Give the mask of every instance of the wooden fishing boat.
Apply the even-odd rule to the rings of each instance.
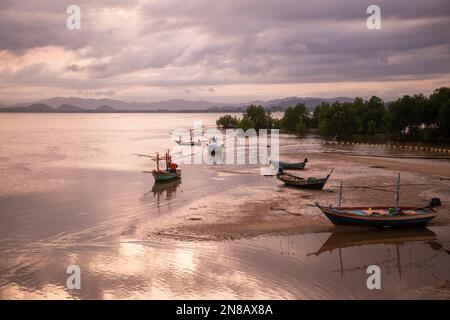
[[[277,178],[282,181],[287,185],[292,186],[299,188],[322,190],[332,173],[334,169],[328,174],[326,178],[316,178],[312,177],[306,178],[296,176],[285,172],[281,169],[277,175]]]
[[[179,169],[177,164],[172,162],[172,158],[168,150],[164,157],[160,157],[159,153],[156,153],[156,156],[152,156],[141,154],[136,154],[139,156],[151,158],[152,160],[156,162],[157,168],[151,171],[143,171],[143,173],[151,173],[153,176],[156,182],[165,181],[176,179],[181,177],[181,170]],[[160,169],[160,161],[165,160],[165,169]]]
[[[337,207],[327,206],[323,206],[317,203],[315,204],[327,217],[334,225],[351,225],[362,226],[385,227],[401,227],[425,225],[438,215],[433,208],[441,205],[439,198],[433,198],[428,206],[424,207],[399,207],[400,177],[400,173],[398,177],[397,187],[396,202],[395,206],[355,207],[345,207],[341,206],[342,202],[342,180],[339,195],[339,204]]]
[[[156,182],[165,181],[174,179],[182,177],[181,176],[181,170],[179,169],[171,170],[173,169],[168,169],[164,170],[154,170],[150,172],[153,174],[153,175]],[[146,173],[149,173],[147,172],[143,171]]]
[[[270,162],[274,167],[283,169],[294,170],[299,170],[304,169],[308,160],[306,157],[303,162],[291,163],[279,161],[272,161]]]
[[[369,208],[365,207],[325,207],[316,203],[317,207],[327,216],[330,221],[336,225],[351,225],[364,226],[387,227],[392,227],[413,226],[424,225],[436,217],[437,213],[430,207],[417,208],[409,207],[398,207],[396,212],[392,207],[373,207]]]

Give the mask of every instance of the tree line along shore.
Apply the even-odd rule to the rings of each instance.
[[[406,95],[387,103],[377,96],[372,96],[368,101],[358,97],[352,102],[323,103],[317,106],[311,111],[302,103],[287,108],[281,119],[274,118],[271,112],[261,106],[251,105],[243,113],[241,117],[228,114],[219,118],[215,123],[222,128],[239,128],[245,130],[252,129],[279,129],[285,132],[296,134],[301,137],[310,132],[318,132],[322,137],[339,141],[378,139],[385,140],[419,142],[446,144],[450,143],[450,87],[442,87],[435,90],[428,98],[422,94]]]

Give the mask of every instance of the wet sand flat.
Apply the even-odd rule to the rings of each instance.
[[[450,179],[450,162],[433,162],[426,160],[383,159],[351,156],[329,153],[303,154],[284,154],[284,158],[291,161],[297,161],[305,156],[310,159],[306,170],[296,171],[297,175],[323,177],[334,167],[334,172],[323,191],[302,190],[286,186],[274,177],[258,176],[258,168],[226,168],[218,166],[210,169],[220,175],[225,173],[222,179],[226,189],[220,192],[195,201],[188,206],[181,208],[172,215],[170,221],[164,219],[158,222],[158,227],[143,232],[146,238],[164,237],[188,240],[236,239],[259,236],[282,235],[330,231],[336,228],[313,204],[317,202],[327,204],[336,204],[338,200],[338,185],[342,178],[344,186],[344,204],[356,206],[395,205],[394,192],[383,192],[364,189],[345,189],[345,186],[391,186],[385,190],[395,190],[397,173],[401,172],[401,184],[406,186],[401,188],[401,204],[411,206],[424,206],[433,196],[442,199],[443,206],[437,209],[440,215],[430,224],[438,226],[448,225],[450,221]],[[244,172],[247,176],[244,182],[242,178]],[[190,216],[202,218],[189,220]]]

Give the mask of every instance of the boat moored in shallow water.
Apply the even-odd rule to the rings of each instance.
[[[156,153],[156,156],[152,156],[141,154],[136,154],[139,156],[151,158],[152,160],[156,162],[157,168],[151,171],[142,171],[145,173],[151,173],[153,176],[156,182],[162,181],[166,181],[179,178],[181,177],[181,171],[176,163],[172,162],[172,158],[170,154],[169,149],[162,158],[159,154],[160,153]],[[160,161],[165,160],[165,169],[160,169]]]

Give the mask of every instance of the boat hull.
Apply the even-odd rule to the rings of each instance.
[[[294,163],[288,163],[280,161],[272,161],[272,165],[277,168],[295,170],[301,170],[305,168],[306,162]]]
[[[359,209],[363,210],[365,208],[340,208],[340,209],[328,207],[324,207],[317,205],[321,210],[333,224],[338,225],[368,226],[373,227],[405,227],[425,225],[434,218],[437,214],[433,211],[429,209],[421,209],[424,213],[409,215],[400,215],[378,216],[362,216],[348,212],[348,210],[352,210]],[[411,208],[401,208],[404,210],[414,210]],[[388,208],[374,208],[377,209],[384,210]]]
[[[277,175],[277,179],[285,183],[285,185],[291,186],[293,187],[305,189],[322,190],[328,179],[329,178],[317,179],[311,180],[299,177],[286,173],[281,173]]]
[[[156,182],[168,181],[170,180],[177,179],[181,177],[181,170],[178,170],[175,172],[162,171],[158,172],[156,171],[152,172],[154,178]]]
[[[327,181],[319,183],[307,184],[296,183],[291,181],[283,180],[281,178],[277,178],[280,180],[284,182],[285,184],[285,185],[297,188],[307,189],[314,190],[322,190],[326,182]]]

